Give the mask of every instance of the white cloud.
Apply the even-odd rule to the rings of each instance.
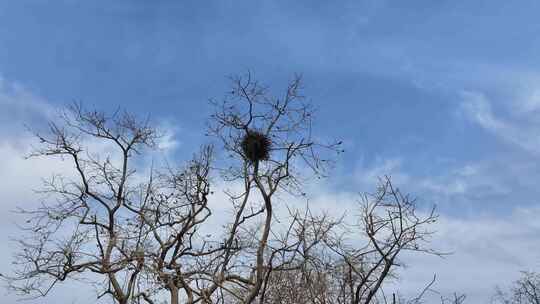
[[[503,104],[506,116],[505,118],[496,115],[493,106],[493,102],[481,91],[461,91],[461,97],[463,101],[461,104],[462,109],[469,119],[503,140],[519,147],[536,155],[540,155],[540,124],[538,120],[540,116],[537,110],[540,105],[539,100],[540,93],[536,90],[521,92],[518,96],[514,96]]]
[[[403,160],[399,158],[391,158],[385,159],[377,158],[374,162],[374,164],[365,164],[363,161],[355,170],[355,182],[362,187],[364,191],[368,189],[378,182],[380,178],[386,175],[390,176],[395,183],[400,184],[406,184],[410,182],[410,176],[401,169]]]
[[[438,280],[435,288],[447,295],[456,292],[468,294],[468,303],[487,303],[496,285],[505,285],[518,277],[523,270],[540,270],[540,261],[536,258],[540,248],[538,240],[540,229],[537,219],[540,215],[540,208],[515,208],[511,214],[501,218],[492,216],[461,219],[446,216],[442,216],[436,226],[437,233],[432,244],[440,249],[454,252],[444,259],[434,257],[410,256],[404,259],[410,266],[407,271],[403,272],[399,285],[406,293],[413,294],[431,279],[433,274],[437,274]]]
[[[479,92],[465,91],[462,94],[463,102],[462,107],[471,120],[477,123],[484,128],[507,141],[515,143],[524,148],[536,150],[534,147],[520,139],[521,136],[519,130],[517,130],[515,126],[496,117],[489,101],[485,95]]]

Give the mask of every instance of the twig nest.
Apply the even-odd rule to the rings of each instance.
[[[264,134],[260,132],[256,131],[250,130],[244,136],[241,143],[241,147],[246,158],[254,163],[263,160],[267,160],[269,157],[271,146],[271,140]]]

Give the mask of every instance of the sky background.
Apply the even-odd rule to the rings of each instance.
[[[65,164],[22,159],[33,141],[24,125],[40,130],[56,110],[77,99],[88,107],[111,111],[121,107],[142,116],[147,116],[169,134],[163,144],[167,158],[180,160],[192,154],[204,140],[204,127],[211,110],[207,100],[222,98],[228,90],[228,76],[249,71],[278,95],[296,72],[304,76],[304,93],[319,110],[315,131],[318,136],[343,140],[347,151],[338,161],[333,176],[311,194],[318,207],[347,210],[358,192],[372,191],[378,175],[389,174],[403,191],[413,193],[425,205],[436,204],[441,215],[433,245],[455,254],[443,259],[410,257],[400,283],[405,293],[420,289],[437,272],[437,289],[446,294],[456,291],[468,294],[469,303],[487,303],[496,285],[503,285],[518,277],[521,270],[540,270],[540,203],[540,29],[538,1],[358,1],[122,1],[18,1],[0,0],[0,205],[0,240],[1,272],[9,272],[11,250],[9,238],[17,236],[12,211],[16,206],[32,206],[37,200],[30,190],[39,186],[39,179],[56,171],[69,170]],[[64,289],[34,303],[93,303],[89,294]],[[3,303],[14,303],[16,297],[7,294]]]

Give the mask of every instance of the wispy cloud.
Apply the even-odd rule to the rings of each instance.
[[[519,277],[520,271],[527,270],[540,271],[540,265],[535,254],[540,250],[540,245],[537,241],[537,236],[540,232],[540,226],[536,220],[540,214],[540,208],[516,208],[509,214],[503,217],[485,216],[464,219],[442,216],[437,224],[437,232],[433,239],[433,245],[442,250],[447,250],[453,253],[442,259],[437,257],[421,256],[409,256],[403,259],[410,267],[401,274],[401,278],[395,285],[402,287],[401,291],[411,295],[417,292],[436,274],[438,279],[435,289],[446,295],[455,292],[467,294],[467,302],[474,303],[487,303],[496,286],[504,286]],[[439,295],[433,295],[432,301],[436,301]]]
[[[463,91],[461,95],[463,99],[462,108],[471,120],[478,124],[483,128],[507,142],[511,143],[531,152],[536,154],[540,153],[540,126],[536,123],[529,122],[522,117],[519,122],[501,118],[495,114],[490,101],[486,95],[480,92],[474,91]],[[534,92],[531,97],[511,108],[515,111],[508,114],[515,115],[519,110],[519,114],[527,116],[537,116],[535,112],[538,106]]]

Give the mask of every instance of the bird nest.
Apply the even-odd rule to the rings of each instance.
[[[244,136],[241,143],[241,147],[244,154],[246,158],[250,161],[254,163],[263,160],[267,160],[269,157],[272,143],[268,136],[260,132],[256,131],[248,131]]]

